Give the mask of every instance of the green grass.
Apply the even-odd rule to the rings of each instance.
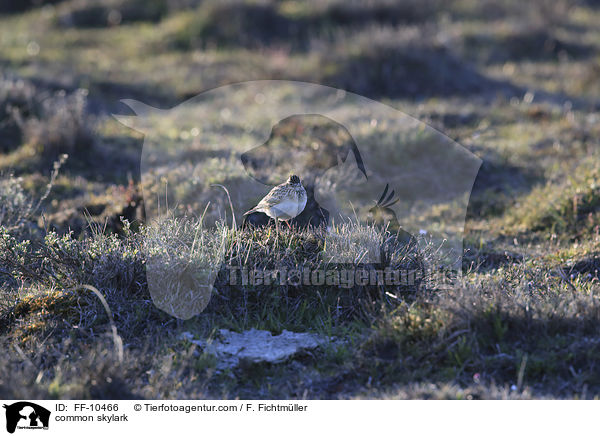
[[[600,11],[592,2],[476,2],[469,0],[410,2],[273,1],[177,2],[126,0],[98,0],[88,3],[67,0],[39,7],[26,2],[20,9],[0,16],[0,337],[5,352],[0,359],[7,376],[0,383],[0,396],[18,398],[598,398],[600,391],[596,365],[598,358],[599,229],[598,138]],[[245,230],[208,226],[219,218],[210,208],[203,219],[184,219],[186,205],[201,212],[207,203],[227,207],[221,191],[210,186],[218,182],[234,193],[243,179],[234,175],[244,170],[238,158],[258,137],[240,126],[225,144],[219,141],[221,112],[191,107],[177,118],[159,117],[147,125],[146,137],[111,118],[112,113],[130,114],[116,102],[127,97],[165,108],[220,85],[256,79],[293,79],[342,87],[382,101],[438,129],[484,160],[470,198],[466,224],[462,276],[450,289],[439,290],[426,281],[413,290],[380,287],[240,286],[227,283],[227,266],[249,266],[262,272],[280,268],[339,268],[327,261],[327,254],[352,260],[359,256],[351,242],[368,240],[375,247],[389,236],[370,226],[339,225],[329,234],[284,230],[276,247],[273,229]],[[248,364],[219,374],[214,358],[181,337],[182,331],[208,338],[221,328],[240,331],[252,328],[330,334],[344,341],[279,364]],[[389,161],[401,163],[406,151],[398,142],[423,147],[433,138],[407,135],[392,124],[369,138]],[[159,169],[169,173],[168,184],[141,182],[140,157],[144,138],[157,146]],[[427,245],[418,255],[387,246],[396,267],[433,260],[436,247]],[[452,218],[450,203],[422,211],[407,211],[406,220],[416,223]],[[156,213],[155,199],[169,197],[175,216],[157,224],[144,223],[144,212]],[[215,281],[210,299],[188,304],[182,292]],[[282,144],[305,139],[291,122],[274,139]],[[201,128],[203,141],[181,152],[179,143],[193,140],[192,128]],[[116,352],[110,317],[125,347],[122,361]],[[311,157],[299,163],[307,171],[326,164]],[[100,299],[81,285],[94,285],[109,305],[108,313]],[[237,95],[236,105],[244,105],[248,95]],[[274,176],[291,168],[275,168],[269,175]],[[338,109],[352,119],[352,107]],[[248,203],[265,195],[257,189]],[[185,321],[167,312],[183,312]],[[369,132],[368,120],[359,130]]]

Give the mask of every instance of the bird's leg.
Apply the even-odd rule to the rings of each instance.
[[[288,227],[291,231],[292,228],[288,219],[287,221],[285,221],[288,226]]]
[[[275,252],[277,253],[276,257],[277,261],[278,264],[281,259],[281,253],[279,250],[279,221],[276,217],[275,220]]]

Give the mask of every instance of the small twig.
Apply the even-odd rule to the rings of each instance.
[[[520,391],[522,386],[525,370],[528,358],[528,354],[525,354],[521,362],[518,374],[517,385],[517,390]]]
[[[93,286],[85,284],[83,284],[66,290],[74,291],[80,289],[85,289],[90,291],[94,293],[100,300],[108,316],[111,327],[112,332],[112,336],[116,352],[118,356],[119,362],[123,362],[123,343],[121,337],[118,335],[116,325],[112,313],[104,296],[100,293],[98,289]]]
[[[13,346],[21,358],[32,366],[37,370],[39,370],[39,369],[25,354],[18,344],[14,344]]]
[[[234,210],[229,191],[226,187],[220,184],[211,184],[212,187],[219,187],[223,189],[226,192],[232,215],[232,230],[236,230],[236,224]]]
[[[50,177],[49,183],[47,184],[46,191],[38,201],[36,205],[28,212],[30,216],[35,214],[41,205],[48,197],[53,187],[55,181],[59,173],[59,171],[62,166],[66,161],[69,155],[66,154],[62,154],[57,161],[54,162],[54,167]]]

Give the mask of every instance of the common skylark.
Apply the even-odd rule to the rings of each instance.
[[[275,220],[278,232],[278,221],[288,221],[298,215],[304,210],[307,200],[307,194],[298,176],[294,175],[290,175],[287,181],[273,188],[258,204],[258,205],[244,214],[245,215],[255,212],[262,212]]]

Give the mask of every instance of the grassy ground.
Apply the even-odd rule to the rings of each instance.
[[[13,9],[12,3],[0,1],[0,201],[0,336],[5,352],[0,357],[0,395],[5,398],[593,398],[600,396],[599,361],[600,146],[600,35],[598,6],[593,1],[448,1],[298,2],[294,1],[228,2],[109,0],[86,2],[69,0]],[[117,100],[130,97],[165,109],[215,86],[254,79],[294,79],[344,88],[384,102],[444,132],[484,160],[469,201],[464,243],[463,276],[452,288],[441,291],[424,285],[394,301],[384,298],[386,289],[298,289],[233,289],[223,284],[202,315],[183,321],[170,316],[153,305],[144,268],[153,257],[173,254],[149,251],[145,245],[162,237],[150,226],[138,225],[142,217],[140,162],[143,136],[117,122],[110,113],[129,113]],[[225,373],[217,373],[215,360],[181,337],[182,331],[209,337],[222,327],[238,331],[254,327],[273,331],[309,331],[346,338],[342,346],[324,348],[279,365],[244,365]],[[273,245],[273,233],[226,229],[218,235],[228,262],[237,262],[242,253],[249,264],[268,269],[275,260],[290,265],[318,263],[319,235],[284,231],[280,252]],[[194,150],[202,165],[200,194],[207,193],[211,182],[231,186],[248,136],[240,132],[239,142]],[[199,230],[172,222],[161,229],[171,232],[182,245],[170,247],[184,259]],[[165,123],[155,128],[165,149],[184,133]],[[121,359],[110,326],[115,326],[124,349]],[[188,168],[174,170],[174,177],[189,178]],[[108,305],[86,287],[95,285]],[[393,131],[381,137],[391,143]]]

